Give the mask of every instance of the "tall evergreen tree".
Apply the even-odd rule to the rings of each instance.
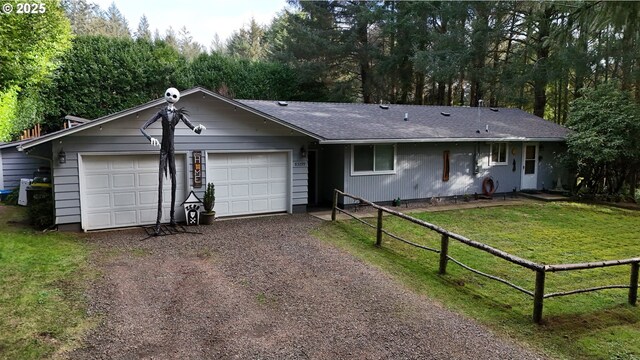
[[[149,41],[151,40],[152,36],[150,29],[149,24],[147,17],[143,14],[141,18],[140,19],[137,29],[135,33],[135,38],[138,39],[143,39]]]

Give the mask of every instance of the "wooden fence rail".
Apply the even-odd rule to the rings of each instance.
[[[376,247],[382,246],[383,234],[407,244],[425,250],[439,253],[439,274],[444,275],[449,261],[454,263],[474,273],[502,283],[533,297],[533,321],[539,324],[542,320],[543,302],[545,298],[556,297],[615,288],[629,288],[628,303],[635,306],[637,302],[639,267],[640,269],[640,257],[618,260],[611,260],[595,262],[570,264],[545,265],[536,263],[519,257],[444,229],[438,226],[394,210],[381,206],[362,198],[334,189],[332,212],[331,217],[332,221],[336,221],[338,211],[376,230]],[[512,263],[536,272],[534,291],[528,290],[499,277],[482,272],[467,265],[453,258],[448,255],[449,239],[453,239],[472,247],[483,251]],[[545,280],[547,272],[569,271],[608,267],[630,265],[631,269],[629,285],[610,285],[545,294]],[[409,241],[387,231],[383,227],[383,213],[388,213],[441,234],[440,250]],[[377,210],[377,221],[375,225],[368,222],[338,207],[339,196],[348,197],[357,201],[362,205],[367,205]]]

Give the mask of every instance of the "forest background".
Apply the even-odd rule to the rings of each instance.
[[[152,30],[144,15],[134,29],[114,4],[105,10],[87,0],[42,0],[48,10],[41,14],[0,14],[3,23],[0,29],[0,141],[17,140],[21,131],[40,123],[46,133],[60,129],[65,114],[93,119],[159,98],[169,85],[181,89],[202,86],[233,98],[286,100],[468,106],[515,107],[576,130],[568,142],[567,161],[576,178],[589,180],[581,184],[593,192],[626,192],[634,195],[640,167],[640,20],[640,2],[588,1],[292,1],[266,27],[252,20],[223,43],[213,32],[210,46],[194,42],[188,28],[169,29],[163,34]]]

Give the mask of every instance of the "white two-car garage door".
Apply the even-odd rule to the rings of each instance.
[[[287,152],[265,152],[263,153],[209,153],[207,164],[207,182],[214,182],[216,199],[214,211],[215,209],[217,216],[230,216],[289,211],[289,178],[290,169]]]
[[[149,224],[155,223],[157,214],[157,199],[159,155],[140,155],[130,156],[118,155],[82,156],[81,193],[82,221],[84,230],[90,230]],[[184,220],[184,212],[180,204],[185,198],[185,182],[184,155],[176,155],[177,180],[176,203],[176,220]],[[165,178],[163,189],[163,222],[169,222],[171,178]]]

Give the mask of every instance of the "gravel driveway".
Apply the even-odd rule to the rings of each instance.
[[[333,359],[351,358],[366,359],[533,359],[541,356],[494,334],[472,321],[445,309],[429,299],[414,294],[379,270],[326,243],[312,237],[309,232],[320,225],[320,221],[307,215],[284,215],[258,218],[218,221],[215,225],[199,228],[205,234],[166,236],[139,241],[146,236],[141,229],[89,234],[90,241],[97,249],[93,261],[103,274],[89,290],[90,313],[104,315],[101,325],[88,335],[84,347],[69,354],[70,358],[88,359],[93,358],[201,359],[205,358],[278,359],[298,358]]]

